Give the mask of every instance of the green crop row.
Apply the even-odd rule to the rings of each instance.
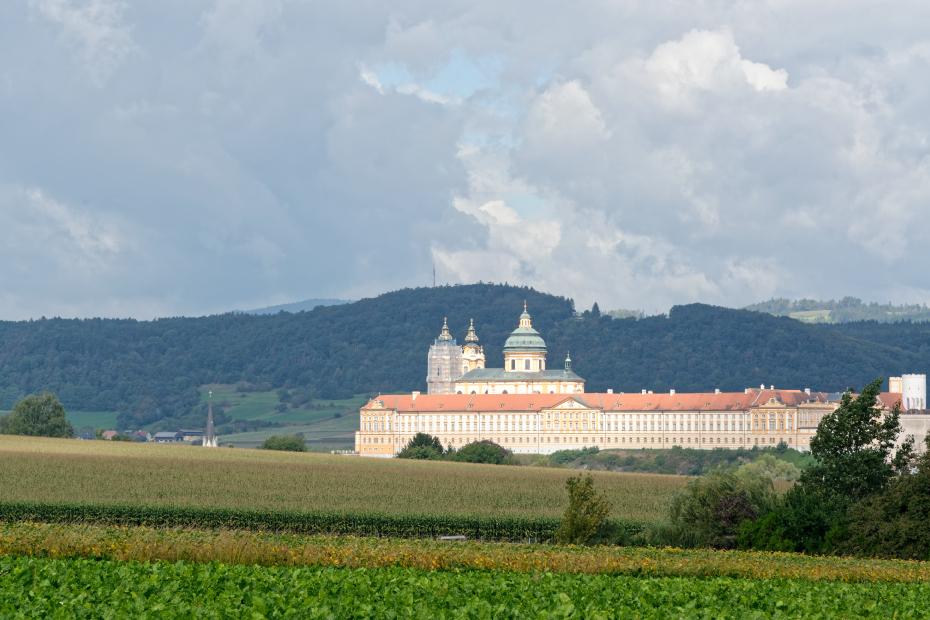
[[[0,617],[49,618],[109,617],[207,618],[264,617],[289,618],[605,618],[635,617],[640,618],[926,618],[930,613],[930,584],[850,583],[719,578],[647,577],[489,571],[427,571],[404,568],[360,569],[305,567],[265,567],[214,563],[158,562],[144,563],[78,559],[49,559],[9,556],[0,558]]]
[[[29,503],[23,502],[0,502],[0,521],[12,522],[27,521],[54,523],[88,523],[106,525],[125,525],[211,529],[219,528],[309,534],[333,534],[404,538],[431,538],[440,536],[461,535],[469,539],[500,541],[546,541],[552,538],[559,524],[559,519],[546,518],[472,517],[449,515],[404,515],[309,512],[259,511],[198,507],[182,507]],[[613,535],[620,540],[642,530],[642,524],[611,522]]]

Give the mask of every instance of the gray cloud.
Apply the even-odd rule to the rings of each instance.
[[[301,0],[167,1],[153,5],[115,0],[34,0],[0,6],[0,261],[0,318],[48,315],[157,315],[210,312],[310,297],[355,297],[428,282],[433,261],[443,281],[508,280],[572,296],[581,303],[663,310],[670,304],[700,300],[737,306],[771,295],[858,296],[884,300],[930,301],[925,219],[930,213],[930,89],[925,85],[930,55],[926,3],[900,2],[893,13],[872,2],[709,2],[696,9],[679,3],[632,2],[567,7],[564,3],[312,3]]]

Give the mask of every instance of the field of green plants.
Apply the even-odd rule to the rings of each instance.
[[[0,436],[0,485],[3,500],[52,503],[163,506],[187,506],[276,511],[317,511],[359,514],[377,513],[401,515],[460,515],[486,517],[560,517],[566,503],[564,484],[571,471],[548,468],[493,466],[461,463],[371,459],[355,457],[222,448],[210,449],[187,446]],[[663,518],[673,495],[686,484],[687,478],[678,476],[594,472],[596,485],[613,504],[612,518],[635,523]]]
[[[930,617],[930,562],[804,556],[799,554],[615,546],[575,547],[537,542],[551,539],[567,502],[565,481],[573,472],[567,469],[374,459],[316,454],[0,436],[0,617],[72,617],[517,618],[771,618]],[[680,476],[594,472],[595,485],[613,504],[609,517],[616,540],[666,516],[671,499],[689,480]],[[436,539],[445,534],[465,534],[467,542]]]
[[[0,616],[9,617],[73,618],[78,617],[157,617],[430,618],[780,618],[869,617],[927,618],[930,583],[841,583],[801,580],[668,577],[500,571],[492,570],[431,571],[409,568],[369,568],[287,567],[185,562],[117,562],[108,560],[66,559],[0,556]]]

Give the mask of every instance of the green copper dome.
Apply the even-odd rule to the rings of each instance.
[[[521,351],[546,351],[546,345],[544,340],[534,328],[517,327],[506,340],[503,349],[506,352]]]
[[[524,308],[523,312],[520,316],[519,325],[510,335],[505,342],[503,352],[528,351],[546,351],[546,346],[545,342],[538,332],[532,326],[532,322],[531,317],[527,311],[526,302],[524,302]]]

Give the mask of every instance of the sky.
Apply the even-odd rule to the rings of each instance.
[[[434,264],[439,283],[509,282],[571,297],[577,305],[665,312],[671,305],[695,302],[740,306],[773,297],[835,298],[850,295],[881,302],[930,302],[928,222],[930,204],[930,2],[920,1],[802,0],[431,1],[197,0],[17,0],[0,3],[0,319],[108,316],[144,318],[206,314],[314,298],[359,298],[431,282]]]

